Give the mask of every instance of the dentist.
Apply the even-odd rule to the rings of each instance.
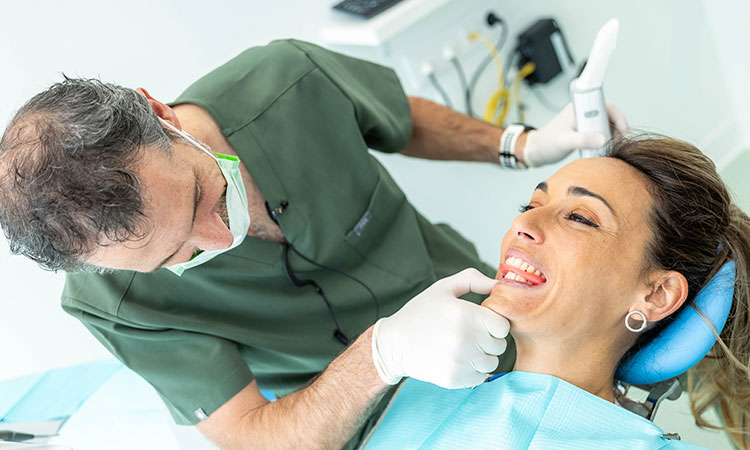
[[[431,224],[419,214],[367,148],[429,159],[483,161],[517,169],[558,162],[575,148],[600,148],[603,135],[576,132],[570,106],[538,131],[519,125],[503,130],[420,98],[407,98],[392,70],[291,39],[249,49],[199,80],[168,106],[143,91],[91,80],[67,79],[32,98],[14,117],[0,141],[0,222],[13,251],[36,260],[44,268],[68,272],[61,306],[81,321],[115,356],[154,386],[178,424],[195,425],[222,448],[354,448],[373,427],[402,377],[413,377],[449,388],[477,385],[494,369],[513,366],[513,352],[506,352],[507,320],[477,305],[494,285],[494,269],[480,261],[473,245],[447,226]],[[612,107],[608,114],[624,129],[624,118]],[[259,389],[274,391],[280,400],[268,402]]]

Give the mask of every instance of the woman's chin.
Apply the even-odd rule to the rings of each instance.
[[[487,298],[482,302],[482,306],[486,307],[501,315],[508,317],[507,313],[511,310],[512,300],[508,298],[507,292],[503,292],[504,290],[501,285],[496,285],[492,290]]]
[[[516,289],[510,289],[506,286],[502,284],[498,284],[492,290],[487,298],[482,302],[482,306],[486,307],[499,314],[502,315],[512,322],[515,320],[521,320],[525,317],[529,316],[530,312],[540,305],[540,299],[536,298],[538,295],[528,295],[531,293],[525,293]]]

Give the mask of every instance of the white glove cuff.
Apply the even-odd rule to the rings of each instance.
[[[535,139],[537,131],[535,130],[530,130],[527,135],[525,144],[523,152],[523,157],[524,163],[527,168],[531,168],[539,166],[534,161],[532,157],[530,149],[534,148],[531,142]]]
[[[401,376],[397,376],[393,374],[388,370],[378,347],[378,332],[382,323],[385,318],[382,318],[377,321],[373,329],[371,343],[372,341],[372,359],[375,367],[380,377],[386,384],[393,385],[399,383],[402,378]]]

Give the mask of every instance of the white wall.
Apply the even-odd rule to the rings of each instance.
[[[737,1],[727,5],[723,2],[711,2],[704,0],[706,19],[714,35],[715,51],[719,60],[718,70],[723,79],[727,90],[730,94],[731,110],[734,121],[732,126],[739,128],[740,138],[738,145],[728,149],[727,154],[717,161],[720,169],[725,168],[739,157],[738,153],[750,148],[750,83],[748,83],[750,54],[750,46],[742,44],[747,42],[747,31],[745,27],[739,25],[741,21],[750,17],[750,3]]]
[[[126,2],[107,0],[52,1],[0,2],[0,68],[0,123],[5,123],[24,101],[59,78],[60,71],[73,76],[95,77],[133,87],[144,86],[157,98],[170,101],[195,79],[246,48],[275,38],[292,37],[320,42],[319,28],[332,18],[331,0],[243,1],[203,1],[133,0]],[[472,0],[471,4],[488,5],[505,17],[511,28],[511,37],[543,15],[557,18],[579,62],[586,56],[598,27],[611,17],[620,17],[620,38],[606,78],[606,97],[620,106],[634,127],[661,132],[696,143],[717,160],[749,141],[750,93],[746,83],[750,58],[745,29],[750,7],[740,0],[666,0],[660,1],[534,0],[496,1]],[[560,166],[513,174],[487,165],[419,161],[396,155],[381,157],[417,207],[432,220],[449,222],[475,242],[485,260],[497,263],[500,241],[519,205],[527,199],[533,187]],[[6,243],[0,238],[0,346],[2,350],[1,379],[25,373],[107,356],[104,351],[75,320],[68,317],[58,308],[62,276],[43,272],[22,258],[8,256]],[[419,24],[390,44],[392,54],[409,51],[414,42],[438,40],[439,36],[421,34]],[[567,99],[567,81],[561,77],[542,89],[549,99],[562,105]],[[552,116],[527,93],[529,122],[539,126]],[[489,70],[476,97],[475,109],[480,110],[494,83]],[[446,71],[439,76],[459,104],[454,74]],[[438,97],[427,84],[413,87],[410,93]],[[464,61],[473,70],[477,57]]]
[[[303,0],[277,2],[216,2],[208,3],[195,0],[181,2],[138,0],[122,2],[107,0],[53,1],[0,2],[0,16],[4,18],[0,34],[0,123],[5,124],[16,110],[33,95],[60,79],[62,71],[71,76],[94,77],[132,87],[144,86],[157,98],[169,100],[174,98],[195,79],[250,46],[264,44],[273,39],[291,36],[309,40],[318,35],[316,23],[329,14],[326,1],[311,2]],[[0,365],[0,380],[23,374],[109,356],[79,323],[59,309],[59,295],[63,283],[62,276],[44,272],[25,259],[8,254],[6,241],[0,237],[0,347],[3,361]],[[305,13],[313,18],[308,22],[299,19]]]
[[[554,16],[566,35],[578,62],[586,58],[597,29],[612,17],[620,18],[620,35],[605,80],[605,96],[624,111],[632,128],[666,134],[693,142],[717,160],[742,141],[743,135],[734,105],[750,98],[729,91],[719,65],[713,30],[704,15],[703,3],[697,0],[687,1],[674,0],[657,2],[642,0],[624,2],[573,0],[561,2],[531,0],[522,2],[484,2],[507,18],[513,36],[542,16]],[[478,243],[480,254],[488,261],[495,263],[498,259],[500,238],[517,211],[517,206],[527,200],[536,184],[557,170],[562,164],[526,172],[508,172],[492,167],[466,163],[425,162],[394,156],[382,158],[415,204],[431,219],[453,223]],[[562,106],[567,100],[568,79],[560,76],[540,89],[549,100]],[[527,122],[541,127],[553,114],[541,107],[534,96],[527,92],[523,96],[528,103]],[[455,73],[445,72],[439,78],[453,95],[454,103],[460,104]],[[493,73],[489,71],[481,84],[487,93],[494,87]],[[729,28],[729,21],[741,19],[726,13],[715,25]],[[476,96],[474,109],[481,111],[488,94]],[[749,57],[744,62],[733,60],[734,66],[749,68]],[[419,91],[438,97],[428,84]]]

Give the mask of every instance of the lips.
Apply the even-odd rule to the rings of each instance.
[[[533,286],[542,284],[547,281],[544,273],[533,265],[522,256],[517,254],[507,256],[504,263],[499,266],[504,279],[509,279],[521,283]]]

